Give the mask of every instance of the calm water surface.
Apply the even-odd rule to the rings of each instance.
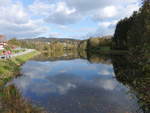
[[[129,88],[121,83],[122,82],[117,81],[113,66],[110,58],[97,58],[93,57],[93,59],[88,59],[90,60],[78,58],[68,59],[54,60],[44,59],[40,59],[40,56],[36,58],[27,62],[22,66],[21,73],[22,76],[16,78],[9,84],[14,84],[24,98],[28,100],[29,103],[32,103],[32,105],[39,106],[45,109],[49,113],[142,113],[137,102],[137,98],[131,93]]]

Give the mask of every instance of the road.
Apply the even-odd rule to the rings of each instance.
[[[25,49],[25,51],[24,52],[20,52],[15,54],[12,54],[11,57],[15,57],[29,53],[35,51],[34,49]],[[4,56],[0,56],[0,60],[2,57]]]
[[[12,54],[11,57],[14,57],[22,55],[35,51],[34,49],[27,49],[23,52],[21,52],[14,54]]]

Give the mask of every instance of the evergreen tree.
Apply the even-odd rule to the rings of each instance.
[[[120,50],[128,49],[131,53],[131,51],[140,52],[150,52],[150,45],[149,47],[150,39],[150,0],[144,0],[143,3],[143,5],[138,12],[134,12],[134,13],[130,18],[126,18],[120,21],[117,25],[115,33],[113,39],[113,48],[116,49],[122,49]]]

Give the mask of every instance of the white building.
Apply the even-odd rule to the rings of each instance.
[[[5,41],[5,36],[4,35],[0,35],[0,50],[3,50],[4,48],[7,44]]]
[[[4,46],[2,45],[0,45],[0,50],[3,50],[4,48]]]

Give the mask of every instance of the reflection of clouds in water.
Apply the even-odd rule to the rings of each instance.
[[[79,88],[77,87],[84,85],[100,88],[101,88],[105,90],[114,90],[116,87],[118,83],[112,79],[110,78],[105,79],[101,78],[93,78],[89,80],[85,78],[69,74],[63,73],[64,74],[59,74],[54,76],[50,76],[46,78],[41,78],[41,80],[37,80],[36,82],[37,77],[36,79],[37,76],[33,76],[36,77],[31,79],[29,76],[25,76],[19,79],[19,78],[14,81],[17,86],[18,87],[24,91],[28,91],[27,93],[31,92],[36,94],[41,95],[52,93],[57,93],[61,95],[65,94],[70,90],[75,88]]]
[[[101,71],[97,73],[100,75],[112,75],[110,74],[113,73],[108,70],[101,70]]]
[[[105,80],[105,82],[104,80],[102,84],[104,89],[109,90],[114,90],[115,89],[117,85],[115,81],[111,80]]]
[[[124,96],[124,87],[120,86],[120,85],[114,77],[113,67],[109,65],[99,64],[91,64],[84,61],[76,60],[77,61],[45,62],[40,62],[30,61],[24,65],[22,70],[23,76],[16,78],[13,82],[21,91],[23,96],[28,99],[32,101],[36,105],[41,105],[49,111],[52,112],[62,113],[62,109],[64,112],[68,111],[68,113],[77,113],[72,111],[78,111],[82,108],[88,112],[93,109],[93,113],[94,112],[98,113],[102,112],[103,113],[110,109],[111,111],[111,106],[115,107],[113,113],[118,110],[117,113],[121,113],[123,111],[127,111],[128,109],[127,102],[131,102],[125,94]],[[108,106],[105,108],[103,107]]]
[[[19,89],[23,89],[24,90],[28,87],[30,80],[31,79],[24,76],[20,78],[22,79],[21,80],[19,79],[15,79],[14,82],[17,86]]]
[[[115,75],[113,68],[113,66],[111,65],[103,65],[100,70],[99,69],[98,75],[101,75],[104,76],[102,75],[107,76],[114,77]]]
[[[55,75],[56,76],[51,76],[46,78],[48,81],[51,87],[52,87],[51,92],[51,93],[55,92],[56,93],[63,94],[67,93],[68,90],[76,88],[79,83],[80,80],[84,80],[80,77],[77,77],[77,76],[70,74],[64,73],[60,74],[62,73]]]
[[[14,81],[14,82],[19,89],[23,89],[24,92],[28,91],[28,93],[30,92],[39,95],[50,93],[55,93],[64,94],[69,90],[75,88],[76,88],[76,83],[78,82],[77,78],[72,77],[69,75],[70,76],[66,75],[65,75],[59,74],[61,75],[52,76],[48,78],[40,78],[43,80],[37,81],[36,82],[37,77],[36,79],[37,76],[34,76],[36,77],[31,79],[29,76],[24,76],[19,78],[15,80]]]
[[[58,72],[62,73],[67,72],[67,70],[61,70]]]
[[[87,62],[80,60],[72,60],[74,61],[70,61],[44,62],[39,62],[31,61],[26,63],[22,68],[22,72],[24,76],[22,76],[14,80],[14,82],[19,89],[23,90],[23,92],[28,93],[30,92],[33,93],[40,95],[48,94],[52,93],[65,94],[70,90],[76,88],[77,88],[82,85],[90,86],[98,88],[101,88],[105,90],[114,90],[116,87],[118,82],[114,81],[112,77],[113,70],[112,66],[103,64],[90,64]],[[95,72],[99,75],[110,75],[106,77],[108,78],[101,76],[93,76],[92,73],[93,73]],[[88,76],[86,75],[90,75],[90,80]]]
[[[31,89],[31,86],[28,90],[33,93],[38,95],[42,95],[46,94],[53,93],[65,94],[65,90],[66,90],[68,89],[72,87],[68,86],[61,86],[54,84],[50,82],[46,82],[44,83],[41,84],[43,85],[39,84],[35,84],[33,89],[32,87]]]
[[[99,87],[101,87],[106,90],[115,90],[113,89],[117,88],[118,83],[114,80],[112,79],[97,79],[99,80],[95,81],[95,85]]]
[[[40,84],[36,85],[35,86],[32,90],[32,88],[29,90],[33,93],[37,94],[38,95],[42,95],[51,93],[54,94],[52,93],[57,93],[61,95],[62,95],[66,94],[68,90],[75,88],[76,88],[76,85],[71,83],[67,83],[63,85],[59,84],[51,83],[47,83],[49,84],[42,84],[42,87]]]
[[[97,70],[97,67],[95,66],[90,66],[85,68],[87,70]]]
[[[115,77],[115,74],[112,70],[108,69],[102,69],[104,70],[100,70],[98,73],[98,75],[106,75],[110,76]]]
[[[47,75],[47,73],[51,72],[53,68],[57,66],[58,65],[60,64],[58,63],[52,63],[52,64],[49,62],[41,62],[29,61],[31,62],[27,62],[27,63],[23,65],[21,73],[22,71],[23,75],[28,76],[31,78],[33,77],[33,79],[36,75],[36,78],[42,78]]]

